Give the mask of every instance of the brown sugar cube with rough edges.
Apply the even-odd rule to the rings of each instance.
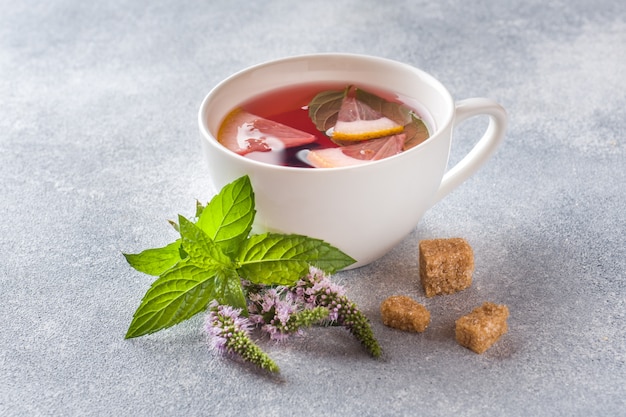
[[[427,297],[444,294],[451,294],[471,286],[474,267],[473,251],[467,240],[460,238],[424,240],[419,243],[419,258],[420,280]]]
[[[422,305],[409,297],[397,295],[389,297],[382,302],[380,307],[383,323],[387,326],[410,332],[422,332],[426,329],[430,322],[430,312]]]
[[[456,320],[455,333],[457,342],[461,345],[479,354],[484,352],[504,334],[508,331],[507,320],[509,313],[508,307],[504,305],[499,305],[485,301],[483,305],[475,309],[470,313]]]

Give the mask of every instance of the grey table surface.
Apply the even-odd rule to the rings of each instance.
[[[0,1],[0,251],[0,416],[76,415],[131,416],[257,415],[592,416],[626,416],[626,241],[626,7],[623,1],[390,1],[154,1]],[[456,99],[485,96],[501,102],[511,117],[506,139],[493,158],[474,176],[428,212],[416,229],[385,257],[368,266],[334,275],[367,316],[386,354],[374,360],[342,329],[315,328],[280,345],[263,340],[258,341],[282,369],[275,378],[212,353],[202,330],[202,316],[145,338],[123,339],[133,314],[153,278],[130,269],[122,255],[167,243],[175,236],[165,220],[193,213],[195,200],[206,201],[214,194],[201,153],[196,118],[201,100],[214,85],[235,71],[271,59],[314,52],[351,52],[391,58],[422,68],[442,80]],[[417,245],[422,238],[464,236],[474,248],[476,263],[473,287],[454,295],[427,299],[418,284]],[[454,319],[486,300],[506,304],[510,308],[509,332],[488,351],[479,356],[454,342]],[[383,297],[403,293],[425,304],[434,316],[430,328],[422,334],[403,333],[383,326],[378,308]],[[455,135],[450,163],[461,159],[485,125],[478,118],[463,125]]]

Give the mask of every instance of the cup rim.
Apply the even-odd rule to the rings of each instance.
[[[419,68],[406,63],[387,58],[364,54],[333,52],[321,53],[301,54],[269,60],[246,67],[233,73],[219,82],[206,94],[201,103],[198,113],[198,121],[200,130],[205,141],[223,155],[251,165],[258,168],[292,172],[332,172],[350,170],[358,170],[375,165],[384,165],[398,159],[410,157],[411,153],[418,152],[439,136],[442,131],[452,124],[454,116],[454,108],[430,136],[423,142],[408,150],[392,156],[363,164],[347,166],[316,169],[270,164],[245,157],[234,152],[221,145],[210,131],[207,125],[206,108],[214,95],[228,83],[244,75],[266,67],[299,60],[333,58],[345,58],[367,60],[403,67],[407,70],[415,72],[425,79],[453,106],[455,102],[447,88],[436,78],[429,73]]]

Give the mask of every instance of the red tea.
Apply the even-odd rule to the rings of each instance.
[[[275,90],[248,100],[232,111],[222,122],[218,135],[218,141],[228,148],[248,158],[267,163],[293,167],[333,167],[359,164],[393,155],[408,149],[420,143],[428,137],[428,129],[422,120],[427,115],[422,106],[414,100],[401,99],[396,95],[367,87],[363,89],[343,84],[317,84],[298,85]]]

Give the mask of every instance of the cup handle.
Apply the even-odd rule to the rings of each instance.
[[[496,149],[503,139],[507,124],[507,114],[503,107],[491,99],[483,98],[471,98],[456,102],[454,128],[458,125],[469,118],[481,115],[485,115],[489,116],[489,124],[483,136],[466,156],[453,167],[447,171],[443,177],[438,190],[434,198],[433,205],[439,201],[471,176],[492,156]]]

